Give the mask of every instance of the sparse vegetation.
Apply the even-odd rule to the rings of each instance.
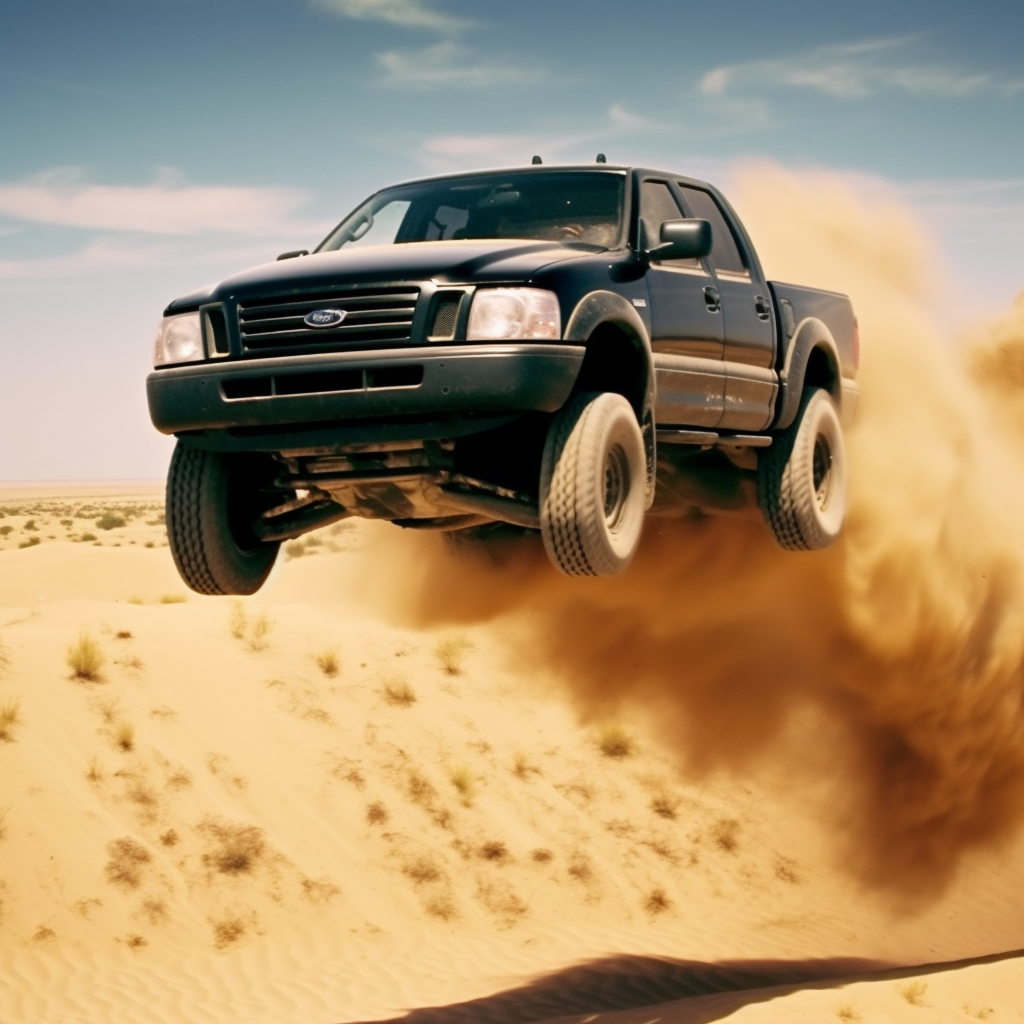
[[[435,646],[435,653],[443,671],[450,676],[460,676],[463,671],[463,658],[472,645],[467,638],[458,636],[441,639]]]
[[[265,613],[261,613],[253,623],[250,629],[247,646],[250,652],[257,653],[264,651],[269,645],[268,637],[273,627],[273,623]]]
[[[143,948],[148,945],[148,940],[136,933],[130,933],[124,940],[126,946],[131,949],[136,950]]]
[[[728,853],[736,853],[739,847],[739,839],[740,821],[730,818],[724,818],[715,823],[711,831],[711,837],[716,846],[721,850]]]
[[[72,678],[80,681],[96,683],[102,681],[101,671],[106,661],[99,644],[84,630],[79,636],[78,640],[67,649],[66,660],[72,672]]]
[[[93,757],[89,763],[85,776],[90,783],[97,784],[101,783],[105,779],[105,774],[97,758]]]
[[[849,1024],[854,1024],[861,1019],[861,1013],[849,1002],[843,1002],[836,1007],[835,1012],[838,1019]]]
[[[122,515],[108,511],[95,520],[95,526],[100,529],[107,531],[126,526],[126,520]]]
[[[483,844],[479,849],[478,853],[480,858],[489,861],[501,863],[505,863],[510,857],[506,844],[500,841],[490,841]]]
[[[169,848],[175,846],[179,841],[179,836],[176,830],[172,829],[168,829],[158,837],[162,845]]]
[[[442,873],[431,859],[427,857],[420,857],[406,864],[402,869],[403,873],[417,885],[435,882],[442,879]]]
[[[312,879],[304,877],[301,883],[304,895],[314,903],[325,903],[339,895],[341,891],[339,887],[326,878],[318,879]]]
[[[415,692],[406,680],[401,677],[394,677],[386,682],[382,691],[384,700],[388,705],[398,707],[408,707],[415,703],[417,699]]]
[[[217,921],[211,921],[214,938],[214,944],[217,949],[222,950],[233,944],[243,937],[246,931],[246,924],[242,918],[234,916],[229,916]]]
[[[151,855],[145,847],[130,837],[124,837],[108,843],[107,850],[109,859],[105,867],[105,875],[110,884],[127,889],[137,888],[141,884],[143,867],[151,861]]]
[[[990,1006],[980,1006],[969,1003],[965,1003],[962,1007],[964,1014],[975,1019],[983,1021],[988,1020],[992,1017],[995,1012],[994,1008]]]
[[[164,594],[159,597],[159,603],[166,605],[185,603],[188,599],[185,595],[169,593],[168,594]]]
[[[671,907],[671,901],[662,888],[653,888],[647,895],[644,901],[644,909],[650,914],[655,915],[663,912],[667,910]]]
[[[113,738],[116,747],[124,752],[130,752],[134,749],[135,743],[135,728],[130,722],[122,720],[115,725]]]
[[[598,747],[603,756],[613,759],[623,759],[632,755],[634,751],[634,742],[631,736],[620,726],[616,724],[609,724],[601,730],[598,741]]]
[[[4,701],[0,706],[0,741],[13,742],[15,729],[21,722],[21,704],[19,700],[12,698]]]
[[[314,659],[317,666],[326,677],[331,678],[337,676],[340,668],[336,650],[332,649],[327,649],[316,655]]]
[[[214,848],[203,855],[203,861],[206,866],[222,874],[237,875],[251,872],[264,854],[266,845],[263,830],[255,826],[235,824],[207,817],[196,829],[214,842]]]
[[[475,794],[475,783],[472,774],[466,766],[458,766],[451,769],[449,773],[449,780],[460,795],[460,799],[464,806],[468,807],[472,805],[473,798]]]
[[[652,811],[657,815],[668,820],[675,820],[677,816],[679,801],[665,794],[660,794],[652,799],[650,806]]]
[[[90,532],[84,532],[77,538],[77,542],[84,543],[97,541],[98,539],[96,535]],[[141,600],[136,603],[142,603]]]
[[[542,774],[541,769],[533,764],[524,753],[517,753],[514,758],[513,762],[512,773],[519,779],[524,781],[532,775],[538,775]]]
[[[537,863],[549,863],[553,858],[553,854],[549,849],[543,848],[537,848],[532,851],[531,856],[532,860]]]
[[[425,903],[425,909],[430,916],[435,917],[446,922],[452,920],[458,916],[456,908],[450,897],[445,896],[433,898]]]
[[[231,602],[231,611],[229,627],[231,635],[236,639],[240,640],[244,639],[248,624],[247,616],[244,603],[241,599],[236,599]]]
[[[39,537],[33,536],[18,545],[20,549],[28,548],[39,545],[41,541]]]
[[[369,824],[384,824],[388,821],[389,815],[384,805],[380,801],[376,801],[369,804],[366,811],[366,819]]]
[[[901,996],[908,1004],[918,1007],[924,1007],[924,999],[928,986],[926,982],[918,979],[907,983],[899,987],[898,991]]]
[[[118,630],[115,634],[115,638],[121,640],[128,640],[133,639],[133,633],[129,630]]]
[[[589,858],[581,852],[577,851],[572,854],[567,869],[569,876],[580,882],[587,883],[593,879],[593,870]]]

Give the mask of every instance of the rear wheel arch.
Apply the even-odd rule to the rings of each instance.
[[[823,322],[814,318],[807,318],[798,325],[787,350],[785,365],[780,373],[780,391],[773,430],[787,429],[795,420],[806,391],[812,388],[819,388],[829,393],[838,409],[842,408],[843,396],[841,366],[838,348],[830,331]]]

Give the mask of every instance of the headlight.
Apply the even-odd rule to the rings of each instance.
[[[154,349],[154,365],[158,366],[203,360],[204,356],[200,315],[196,312],[176,315],[162,318],[156,333]]]
[[[467,341],[526,339],[559,340],[561,331],[559,302],[554,292],[532,288],[482,288],[474,294],[467,330]]]

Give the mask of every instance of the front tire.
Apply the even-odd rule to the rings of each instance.
[[[180,576],[193,591],[209,595],[249,595],[260,589],[275,563],[280,543],[259,541],[249,525],[259,513],[262,496],[260,488],[265,472],[256,459],[190,448],[179,441],[171,461],[166,490],[166,519],[170,549]]]
[[[760,457],[758,467],[758,490],[759,504],[778,544],[787,550],[816,550],[830,546],[841,533],[847,510],[847,467],[842,430],[837,409],[831,395],[822,388],[807,390],[795,423],[778,435],[773,444]]]
[[[612,576],[621,573],[631,561],[639,544],[645,511],[646,459],[642,434],[633,409],[623,396],[613,393],[576,395],[556,417],[548,432],[543,455],[540,488],[540,515],[542,539],[550,559],[560,571],[570,576]]]

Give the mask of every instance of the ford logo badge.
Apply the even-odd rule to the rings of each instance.
[[[328,328],[337,326],[342,323],[348,313],[344,310],[332,309],[319,309],[310,312],[303,318],[303,322],[308,326],[312,328]]]

